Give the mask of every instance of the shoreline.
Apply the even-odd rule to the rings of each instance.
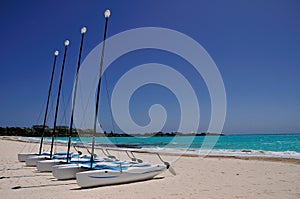
[[[228,154],[224,155],[212,155],[208,154],[206,155],[194,153],[189,153],[190,151],[186,153],[180,153],[164,151],[153,151],[144,149],[140,150],[134,149],[119,148],[121,149],[115,148],[107,147],[105,148],[114,151],[121,151],[130,150],[139,153],[151,154],[152,153],[156,154],[158,152],[159,154],[171,156],[177,156],[190,157],[211,158],[227,158],[231,159],[252,160],[270,161],[277,162],[286,162],[291,163],[300,164],[300,159],[295,158],[291,157],[290,158],[286,157],[273,157],[265,155],[263,156],[247,155],[232,155]],[[19,140],[20,136],[0,136],[0,140],[14,141],[19,142],[26,143],[30,143],[37,144],[37,142],[31,141],[27,141],[20,139]],[[61,143],[56,143],[56,145],[61,146],[66,146],[65,144]],[[51,144],[46,142],[45,145],[49,145]],[[247,151],[245,152],[249,152],[251,150]]]

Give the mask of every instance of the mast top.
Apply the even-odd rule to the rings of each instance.
[[[57,49],[54,53],[55,56],[58,56],[59,55],[59,51]]]
[[[65,40],[64,45],[67,46],[70,44],[69,40]]]
[[[85,34],[87,30],[87,28],[86,27],[82,27],[81,30],[81,34]]]
[[[109,9],[107,9],[104,13],[105,18],[109,18],[111,13]]]

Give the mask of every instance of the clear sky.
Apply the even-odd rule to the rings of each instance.
[[[104,1],[96,0],[83,1],[65,0],[48,0],[44,1],[34,0],[19,1],[13,0],[0,0],[0,23],[1,27],[0,48],[0,126],[29,126],[42,122],[41,111],[43,114],[53,59],[53,53],[57,48],[62,53],[64,40],[69,39],[71,43],[66,65],[65,77],[63,81],[63,92],[59,123],[68,124],[69,112],[70,102],[71,91],[73,84],[80,38],[80,28],[85,25],[88,29],[83,54],[83,58],[96,46],[102,41],[104,24],[103,11],[108,8],[112,11],[108,29],[108,37],[129,29],[144,27],[160,27],[172,29],[184,33],[202,45],[214,60],[223,78],[227,97],[227,114],[223,133],[290,133],[300,132],[300,2],[296,0],[261,0],[249,1],[233,0],[221,1],[181,0],[165,1],[157,0],[151,1],[131,0],[127,1],[111,0]],[[196,79],[193,69],[188,69],[188,64],[172,54],[153,50],[132,53],[122,57],[114,63],[116,67],[107,72],[108,91],[114,85],[122,73],[139,64],[154,62],[174,65],[174,68],[189,76],[200,102],[201,118],[199,131],[205,131],[210,117],[209,96],[204,83]],[[130,107],[133,119],[140,124],[145,126],[148,122],[147,112],[152,103],[160,103],[165,106],[169,116],[164,131],[172,131],[177,129],[179,118],[173,115],[180,114],[178,103],[171,92],[156,85],[149,85],[139,89],[132,98]],[[104,117],[102,123],[107,130],[111,130],[109,117]],[[53,100],[48,124],[52,127],[54,100]],[[58,86],[58,70],[54,85],[55,92]],[[60,67],[62,56],[59,56],[58,67]],[[124,66],[121,70],[117,70],[119,64]],[[106,107],[105,96],[102,105]],[[148,96],[165,96],[155,98]]]

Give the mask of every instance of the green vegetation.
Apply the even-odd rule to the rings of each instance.
[[[15,136],[34,137],[41,137],[43,134],[43,129],[42,125],[35,125],[31,127],[33,128],[23,127],[4,127],[6,128],[0,127],[0,136]],[[58,126],[56,136],[66,136],[69,129],[67,128],[69,127],[62,126]],[[44,134],[45,137],[51,137],[53,132],[53,129],[49,129],[49,128],[50,127],[46,126]],[[78,136],[78,133],[75,131],[73,131],[72,136]]]
[[[157,132],[142,134],[133,134],[117,133],[111,132],[109,133],[106,132],[102,133],[97,133],[96,136],[99,137],[129,137],[136,136],[134,137],[157,136],[212,136],[217,135],[219,134],[208,133],[210,132],[196,133],[192,133],[168,132]],[[41,125],[35,125],[30,128],[26,127],[0,127],[0,136],[15,136],[36,137],[41,137],[43,133],[43,126]],[[82,136],[86,137],[90,137],[93,135],[93,131],[91,129],[83,130],[79,129],[75,129],[72,133],[71,137],[77,137],[79,132],[80,136]],[[61,136],[63,137],[67,135],[70,129],[66,126],[58,126],[56,132],[56,136]],[[47,126],[46,126],[44,134],[45,137],[51,137],[53,133],[53,129],[52,129]],[[223,136],[223,134],[220,135]]]

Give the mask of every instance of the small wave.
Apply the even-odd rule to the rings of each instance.
[[[18,137],[18,140],[28,142],[40,142],[41,138],[31,137]]]
[[[205,150],[197,149],[175,148],[167,148],[156,146],[158,147],[148,147],[144,145],[136,145],[139,147],[136,147],[135,144],[128,144],[130,145],[123,144],[125,145],[119,149],[124,150],[133,150],[133,146],[132,148],[131,145],[135,146],[134,148],[135,151],[139,151],[157,153],[185,154],[188,155],[213,156],[236,157],[258,157],[277,158],[281,158],[300,159],[300,153],[295,151],[274,151],[254,150],[244,149],[240,150],[226,149],[221,149]],[[29,142],[40,142],[40,138],[28,137],[19,137],[18,140]],[[91,143],[74,142],[73,140],[72,145],[84,146],[86,147],[91,146]],[[66,145],[67,141],[63,140],[56,140],[56,143]],[[103,147],[103,144],[96,143],[96,147]],[[45,139],[45,143],[51,143],[51,139]],[[105,147],[112,147],[110,144]],[[117,146],[113,145],[114,149]],[[175,142],[171,144],[176,144]]]
[[[176,149],[156,148],[143,148],[143,150],[145,150],[149,152],[161,152],[177,154],[195,155],[206,156],[214,156],[235,157],[257,157],[278,158],[283,158],[300,159],[300,153],[293,151],[287,151],[277,152],[273,151],[253,150],[197,150],[193,149],[193,150],[180,149]]]

